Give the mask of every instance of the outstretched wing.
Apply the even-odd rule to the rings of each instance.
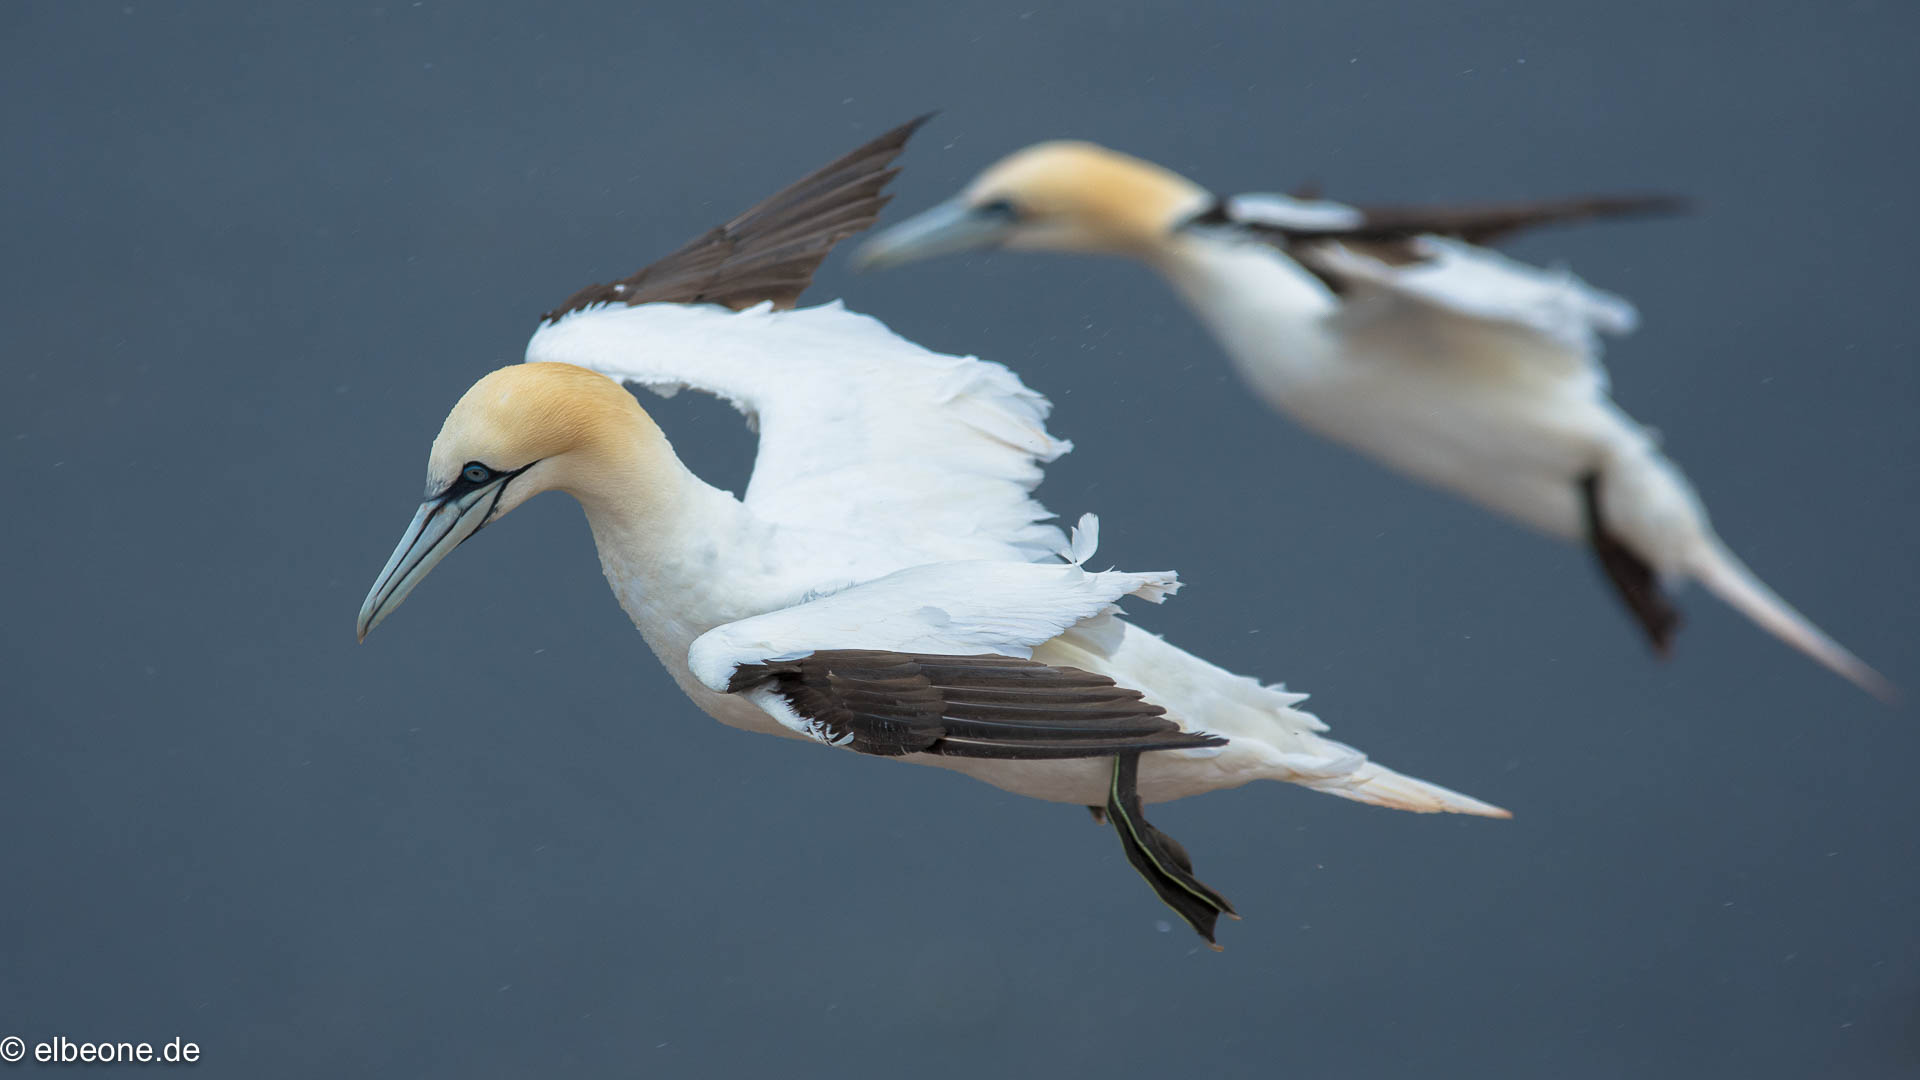
[[[1068,629],[1104,618],[1123,595],[1159,600],[1178,586],[1172,573],[1089,572],[1077,565],[978,561],[919,566],[812,601],[718,627],[696,640],[688,653],[691,671],[712,690],[743,695],[792,731],[865,753],[893,756],[915,752],[991,758],[1061,758],[1222,745],[1225,740],[1203,733],[1185,733],[1162,709],[1104,675],[1030,659],[1031,650]]]
[[[527,359],[570,362],[667,395],[687,386],[724,398],[745,414],[759,432],[759,450],[744,501],[764,520],[913,544],[935,543],[930,558],[1036,558],[1057,549],[1063,539],[1031,492],[1043,477],[1042,467],[1071,448],[1045,429],[1050,403],[1001,365],[933,353],[896,335],[877,320],[847,311],[838,304],[783,312],[764,307],[737,313],[714,307],[666,305],[602,309],[576,314],[540,330],[529,344]]]
[[[729,400],[757,426],[761,444],[745,502],[766,520],[921,545],[929,558],[1035,558],[1057,549],[1063,537],[1030,493],[1042,477],[1042,466],[1071,448],[1045,430],[1050,404],[1001,365],[930,352],[838,304],[785,311],[832,244],[869,224],[886,198],[879,190],[895,172],[888,166],[919,122],[915,120],[821,170],[667,259],[621,282],[587,289],[545,319],[528,344],[526,360],[570,362],[667,395],[688,386]]]
[[[1590,286],[1566,269],[1545,270],[1460,241],[1428,234],[1405,241],[1390,252],[1336,241],[1297,245],[1289,254],[1324,280],[1337,281],[1343,304],[1337,317],[1350,340],[1361,344],[1370,336],[1428,343],[1427,354],[1436,358],[1453,357],[1469,362],[1508,363],[1519,369],[1535,365],[1560,375],[1589,375],[1604,387],[1600,334],[1623,335],[1637,327],[1638,313],[1628,300]]]
[[[1590,286],[1564,269],[1543,270],[1478,246],[1527,228],[1607,217],[1676,212],[1686,204],[1669,196],[1592,196],[1560,200],[1453,207],[1365,207],[1272,194],[1248,194],[1223,199],[1191,223],[1198,228],[1223,228],[1275,246],[1322,281],[1341,301],[1342,329],[1351,335],[1417,336],[1430,345],[1426,354],[1540,365],[1563,374],[1584,373],[1604,384],[1598,335],[1629,333],[1637,323],[1637,313],[1628,301]]]
[[[1340,203],[1309,196],[1250,193],[1225,198],[1203,216],[1218,223],[1235,222],[1256,230],[1269,231],[1285,242],[1335,239],[1351,243],[1392,243],[1423,235],[1446,236],[1476,245],[1494,243],[1527,229],[1607,218],[1683,213],[1690,205],[1684,198],[1661,194],[1574,197],[1558,199],[1463,205],[1361,205]]]
[[[891,197],[881,191],[899,170],[889,167],[915,131],[930,118],[930,113],[893,129],[787,187],[728,222],[693,239],[677,251],[616,282],[589,285],[541,317],[545,324],[598,305],[634,305],[657,302],[718,304],[741,310],[768,301],[780,308],[792,307],[825,257],[840,240],[868,228]]]

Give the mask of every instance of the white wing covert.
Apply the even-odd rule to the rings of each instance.
[[[1064,537],[1030,493],[1042,477],[1042,467],[1072,447],[1045,430],[1050,403],[1000,364],[934,353],[893,333],[883,323],[833,304],[779,312],[768,304],[737,312],[719,306],[658,303],[587,308],[540,327],[529,343],[526,360],[570,362],[667,395],[689,386],[732,402],[760,432],[760,448],[744,502],[766,521],[922,543],[929,533],[949,540],[949,557],[1034,559],[1058,550]]]
[[[1303,198],[1275,193],[1255,192],[1226,196],[1222,209],[1228,220],[1238,224],[1266,226],[1288,232],[1337,231],[1359,228],[1365,223],[1365,213],[1354,206],[1327,200]]]
[[[1179,585],[1173,573],[1090,572],[1078,565],[975,561],[919,566],[781,610],[729,623],[700,636],[689,650],[690,671],[712,691],[741,695],[793,732],[864,753],[894,756],[913,752],[965,757],[1037,759],[1109,756],[1118,753],[1218,747],[1224,740],[1204,732],[1186,732],[1157,705],[1102,673],[1031,659],[1033,648],[1074,627],[1106,617],[1121,596],[1134,595],[1158,602]]]
[[[1291,254],[1317,273],[1340,280],[1345,291],[1339,317],[1350,332],[1417,332],[1451,320],[1453,333],[1504,355],[1528,355],[1561,374],[1590,373],[1604,389],[1599,334],[1626,335],[1637,326],[1637,312],[1627,300],[1592,287],[1565,269],[1548,270],[1522,263],[1490,250],[1444,237],[1428,235],[1405,240],[1388,259],[1364,247],[1332,241],[1303,245]]]
[[[932,353],[837,304],[791,311],[817,267],[839,241],[869,226],[885,204],[893,163],[924,117],[878,136],[621,281],[587,286],[545,315],[527,347],[526,360],[570,362],[667,395],[688,386],[726,399],[746,414],[762,435],[758,459],[744,502],[765,521],[900,544],[924,560],[1045,557],[1062,541],[1044,508],[1029,497],[1046,464],[1070,448],[1044,428],[1050,404],[1000,365]]]
[[[1624,299],[1592,287],[1564,269],[1542,269],[1501,255],[1483,245],[1528,228],[1601,217],[1673,212],[1685,203],[1666,196],[1590,196],[1544,201],[1449,207],[1371,207],[1267,193],[1250,193],[1223,198],[1196,226],[1236,230],[1251,239],[1275,245],[1325,283],[1342,301],[1335,316],[1345,334],[1388,334],[1403,342],[1411,334],[1434,343],[1427,354],[1438,360],[1492,361],[1512,373],[1531,367],[1552,377],[1587,379],[1604,391],[1607,379],[1599,362],[1600,336],[1630,333],[1637,324],[1637,311]]]
[[[1112,612],[1118,599],[1131,594],[1158,603],[1179,588],[1173,572],[1088,571],[1077,565],[982,560],[931,564],[904,570],[789,607],[715,627],[694,641],[688,653],[691,672],[711,689],[724,693],[739,665],[800,657],[819,650],[860,649],[913,653],[1031,657],[1033,648],[1072,628]]]

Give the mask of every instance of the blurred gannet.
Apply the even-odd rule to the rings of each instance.
[[[661,662],[701,710],[728,725],[956,770],[1024,796],[1086,805],[1113,821],[1129,861],[1208,942],[1227,901],[1195,879],[1185,852],[1144,820],[1141,805],[1273,778],[1384,807],[1506,817],[1497,807],[1391,771],[1321,734],[1326,726],[1296,706],[1304,696],[1227,672],[1119,619],[1116,602],[1127,595],[1157,602],[1178,588],[1175,574],[1086,570],[1096,539],[1091,516],[1068,539],[1030,495],[1047,463],[1070,448],[1045,430],[1050,403],[999,364],[931,353],[838,304],[791,310],[834,242],[872,223],[897,154],[918,122],[886,134],[623,281],[588,287],[542,318],[523,364],[486,374],[454,406],[431,449],[425,499],[358,613],[362,640],[452,549],[539,492],[560,489],[583,505],[609,586]],[[690,472],[623,382],[667,393],[689,386],[730,400],[758,427],[760,448],[744,499],[711,487]]]
[[[1021,150],[987,169],[958,196],[873,236],[857,256],[864,267],[891,266],[938,254],[995,247],[1121,255],[1144,261],[1168,279],[1222,345],[1247,382],[1274,407],[1313,431],[1552,535],[1589,544],[1605,576],[1663,657],[1681,620],[1662,586],[1692,578],[1782,640],[1884,700],[1895,695],[1891,684],[1771,591],[1719,540],[1696,493],[1649,432],[1611,401],[1597,335],[1629,333],[1638,319],[1633,306],[1562,271],[1540,270],[1478,246],[1515,230],[1553,222],[1676,209],[1675,199],[1602,197],[1475,207],[1363,208],[1312,198],[1254,193],[1223,198],[1155,164],[1084,142],[1046,142]]]

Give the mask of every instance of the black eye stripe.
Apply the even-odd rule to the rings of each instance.
[[[982,216],[1002,218],[1010,220],[1018,219],[1021,215],[1018,209],[1011,200],[1004,198],[995,199],[976,207],[974,212]]]
[[[452,482],[438,492],[429,492],[428,499],[450,500],[455,499],[491,484],[504,482],[518,476],[538,462],[531,462],[521,468],[505,472],[494,469],[479,461],[468,461],[456,474]],[[477,477],[469,475],[477,470],[485,475]]]
[[[461,467],[450,484],[443,489],[434,497],[443,499],[456,498],[480,488],[493,480],[497,474],[490,468],[479,462],[469,462]],[[468,474],[477,469],[484,471],[485,477],[476,479]]]

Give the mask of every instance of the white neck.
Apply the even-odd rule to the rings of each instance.
[[[1319,280],[1279,252],[1262,243],[1181,231],[1166,238],[1147,259],[1170,282],[1228,353],[1245,378],[1273,402],[1281,405],[1291,389],[1323,373],[1336,356],[1326,318],[1338,309],[1338,300]]]
[[[779,605],[769,600],[767,582],[775,576],[766,561],[779,544],[771,538],[774,527],[758,519],[732,495],[706,484],[674,460],[675,471],[669,477],[654,477],[643,492],[578,494],[587,516],[605,576],[620,603],[653,650],[676,674],[684,666],[685,648],[698,635],[719,624]]]

